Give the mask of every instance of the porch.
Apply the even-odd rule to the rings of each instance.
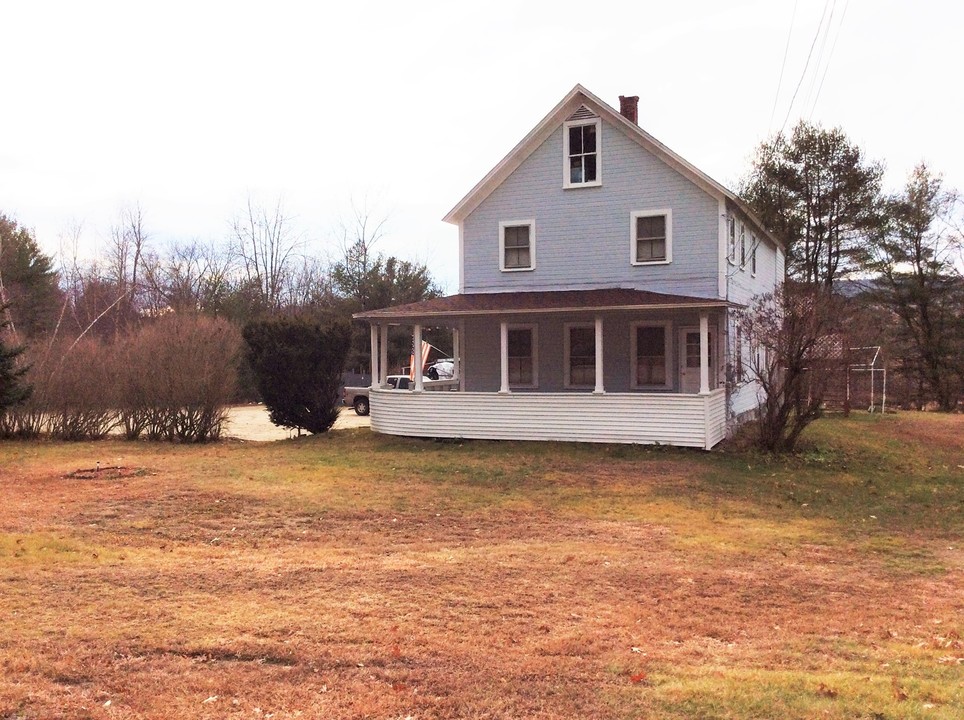
[[[370,393],[372,429],[386,434],[456,438],[547,440],[629,443],[656,443],[710,449],[725,436],[727,424],[725,374],[727,303],[710,300],[619,289],[615,290],[460,295],[358,315],[371,323],[372,387]],[[423,380],[417,373],[411,392],[388,389],[388,326],[401,325],[411,329],[412,347],[420,347],[426,327],[450,330],[455,377],[445,381]]]

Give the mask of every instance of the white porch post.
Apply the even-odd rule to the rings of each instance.
[[[455,368],[458,380],[458,389],[460,392],[465,390],[465,377],[461,370],[461,354],[463,350],[461,346],[461,338],[466,337],[464,320],[460,320],[458,328],[459,338],[459,354],[456,359]]]
[[[422,328],[421,324],[415,324],[413,336],[413,368],[415,385],[414,389],[417,393],[423,390],[423,382],[421,362]]]
[[[603,349],[603,320],[601,316],[595,317],[595,383],[594,394],[601,394],[605,393],[604,386],[603,361],[604,356]]]
[[[500,393],[509,393],[508,352],[508,322],[500,322]]]
[[[708,314],[705,312],[701,312],[699,329],[700,337],[700,394],[709,394],[709,337]]]
[[[379,377],[379,354],[378,356],[379,347],[378,338],[379,326],[373,323],[370,328],[371,344],[371,380],[370,387],[374,388],[378,387]]]
[[[460,330],[457,328],[453,328],[452,332],[453,354],[453,380],[460,380],[461,373],[460,370],[460,364],[461,360],[460,355]]]
[[[384,324],[380,326],[380,340],[379,385],[382,387],[387,387],[388,364],[388,325]]]

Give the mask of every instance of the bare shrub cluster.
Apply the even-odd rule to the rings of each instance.
[[[31,349],[27,379],[34,389],[28,401],[0,415],[0,436],[28,438],[44,435],[65,440],[99,439],[121,426],[125,437],[186,442],[201,442],[218,438],[224,425],[226,409],[235,392],[237,377],[236,363],[241,343],[238,330],[227,321],[192,315],[164,317],[112,342],[92,337]]]

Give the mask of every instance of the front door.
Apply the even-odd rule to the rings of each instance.
[[[681,392],[694,394],[700,392],[700,335],[699,328],[682,328],[680,332],[680,384]],[[715,367],[714,334],[711,328],[708,334],[709,366],[709,388],[714,389],[716,374]]]

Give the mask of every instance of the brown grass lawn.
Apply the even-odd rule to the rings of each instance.
[[[0,443],[0,718],[856,718],[964,718],[964,574],[964,416],[908,415],[825,420],[813,428],[803,455],[780,461],[745,454],[525,443],[444,443],[379,437],[364,429],[267,444],[231,442],[193,448],[115,441],[86,444]]]

